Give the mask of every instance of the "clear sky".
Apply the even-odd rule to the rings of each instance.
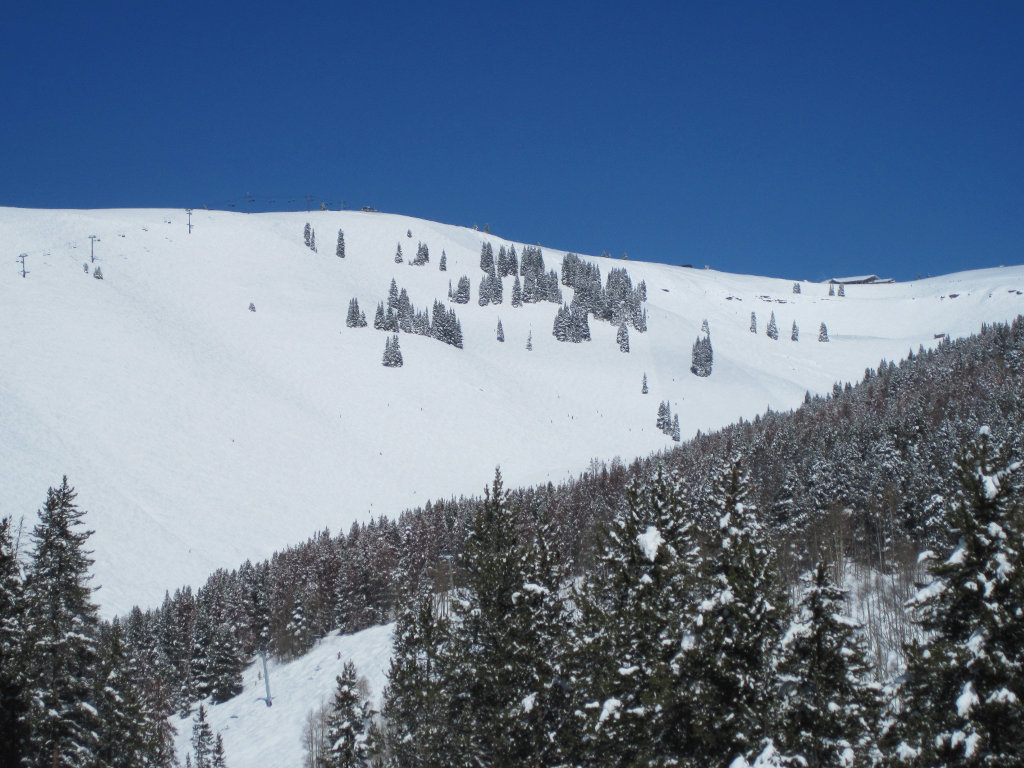
[[[0,27],[0,205],[52,208],[202,207],[245,210],[251,193],[253,210],[305,208],[307,195],[334,208],[366,206],[457,224],[488,226],[495,235],[577,251],[804,279],[870,272],[904,279],[977,267],[1024,263],[1024,2],[872,2],[517,2],[498,5],[485,2],[56,2],[7,4]]]

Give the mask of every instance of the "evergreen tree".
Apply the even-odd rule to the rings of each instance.
[[[354,296],[350,301],[346,318],[346,326],[352,328],[365,327],[367,324],[365,314],[360,311],[357,299]],[[381,322],[383,322],[383,307],[378,310],[381,314]]]
[[[93,273],[93,277],[98,280],[104,279],[101,268],[100,266],[96,266]]]
[[[818,342],[828,342],[830,341],[826,324],[822,322],[819,329]]]
[[[315,230],[311,230],[309,247],[313,252],[317,252],[317,249],[315,235]]]
[[[709,336],[697,338],[692,348],[692,362],[690,370],[695,375],[699,377],[707,377],[711,375],[713,366],[713,350]]]
[[[680,618],[694,585],[690,581],[700,550],[692,537],[691,516],[685,508],[678,484],[659,469],[650,480],[635,480],[627,490],[626,505],[600,537],[597,569],[584,580],[574,599],[580,616],[573,629],[570,689],[575,693],[579,735],[572,764],[601,765],[671,765],[686,753],[690,692],[689,669],[674,662],[681,644]]]
[[[781,706],[778,716],[778,746],[785,754],[799,758],[809,768],[841,768],[872,765],[873,741],[881,708],[879,687],[871,681],[865,645],[860,635],[861,626],[846,615],[845,594],[832,582],[827,565],[821,561],[812,576],[804,578],[808,583],[796,617],[783,642],[780,682]]]
[[[490,275],[495,272],[495,265],[493,251],[491,244],[488,242],[484,242],[481,247],[480,264],[480,269],[488,275]]]
[[[1008,462],[992,444],[990,430],[983,426],[957,466],[962,488],[948,514],[948,523],[959,539],[946,560],[930,565],[933,580],[910,601],[925,639],[909,648],[900,720],[890,736],[899,754],[916,754],[919,766],[1017,766],[1024,751],[1024,720],[1021,716],[1021,703],[1024,699],[1024,565],[1024,507],[1021,500],[1020,461]]]
[[[681,442],[681,434],[678,414],[674,414],[673,417],[670,434],[674,442]]]
[[[26,706],[25,687],[26,683],[21,655],[24,638],[24,605],[22,573],[14,537],[12,518],[6,517],[0,520],[0,765],[15,766],[19,764],[25,739],[25,733],[22,720]]]
[[[470,282],[468,276],[463,275],[459,278],[453,300],[455,303],[464,304],[468,303],[470,299]]]
[[[529,351],[533,351],[532,334],[532,330],[528,332],[528,337],[526,345],[526,349]]]
[[[709,336],[710,332],[708,320],[706,318],[702,321],[701,332]]]
[[[621,352],[627,353],[630,351],[629,340],[629,334],[628,329],[624,322],[619,326],[616,336],[617,343]]]
[[[504,342],[505,340],[504,333],[501,322],[499,319],[497,326],[496,332],[497,342]]]
[[[791,337],[791,341],[795,342],[799,341],[799,330],[796,322],[794,319],[792,326]]]
[[[154,765],[148,750],[147,738],[150,734],[152,724],[147,720],[134,675],[138,673],[128,655],[120,622],[116,618],[112,624],[104,627],[101,634],[99,658],[94,693],[91,700],[96,706],[100,727],[96,752],[98,764],[108,768],[131,768],[142,765]]]
[[[304,244],[308,249],[311,244],[311,226],[309,222],[306,222],[304,228],[303,234],[304,240]]]
[[[517,308],[522,306],[523,302],[521,282],[518,274],[515,274],[511,297],[511,303],[513,307]]]
[[[385,367],[400,367],[404,364],[400,349],[398,336],[395,333],[391,338],[387,339],[384,352],[382,363]]]
[[[91,704],[94,674],[97,668],[97,607],[92,603],[89,570],[92,563],[84,544],[92,532],[80,530],[84,513],[74,504],[75,494],[65,478],[57,489],[51,488],[32,534],[34,549],[25,584],[27,645],[32,651],[25,660],[29,696],[26,717],[30,742],[26,752],[27,767],[42,768],[56,764],[72,767],[92,765],[95,758],[100,725],[95,707]]]
[[[222,736],[220,733],[217,733],[215,740],[211,763],[212,768],[226,768],[226,761]]]
[[[845,297],[845,284],[840,284],[838,290],[838,296],[841,297]]]
[[[385,747],[394,765],[424,768],[438,764],[438,756],[445,753],[448,705],[447,692],[439,658],[449,631],[448,620],[437,613],[435,599],[425,578],[417,585],[403,581],[402,609],[398,616],[394,633],[394,642],[382,712],[387,724]]]
[[[439,264],[439,271],[447,271],[447,262],[445,250],[443,248]]]
[[[355,768],[366,764],[366,723],[363,706],[357,687],[357,678],[355,665],[350,660],[344,664],[342,672],[336,679],[337,685],[327,722],[326,734],[328,747],[326,753],[325,768]]]
[[[212,768],[212,764],[215,741],[212,730],[206,718],[207,714],[204,704],[200,704],[193,726],[191,741],[193,752],[193,768]]]
[[[343,230],[339,228],[338,233],[336,249],[336,256],[339,258],[345,258],[346,255],[345,250],[345,243]]]
[[[385,311],[383,302],[378,304],[378,306],[375,315],[374,328],[378,330],[384,330],[386,321],[385,316]]]
[[[649,392],[648,383],[647,379],[646,372],[644,372],[642,380],[642,385],[641,394],[648,394]]]
[[[396,252],[394,258],[394,263],[402,263],[403,259],[402,248],[400,242],[397,245]]]
[[[830,282],[829,287],[829,291],[828,295],[831,297],[835,296],[835,284]]]
[[[750,318],[750,332],[756,335],[757,331],[757,324],[756,313],[752,311]]]
[[[692,602],[686,624],[687,635],[678,663],[692,670],[694,707],[689,721],[690,733],[704,765],[726,767],[737,757],[754,758],[766,736],[774,707],[772,662],[788,621],[786,596],[777,571],[774,552],[756,520],[754,507],[750,504],[751,490],[749,479],[737,458],[725,465],[714,482],[708,514],[714,521],[701,581],[702,598]]]
[[[766,335],[773,340],[777,340],[779,335],[774,313],[772,311],[770,318],[766,331]]]
[[[792,291],[795,294],[799,294],[803,291],[801,291],[801,287],[799,282],[794,282],[793,286]]]

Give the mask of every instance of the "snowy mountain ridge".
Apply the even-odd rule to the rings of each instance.
[[[1024,267],[964,273],[908,283],[844,286],[845,296],[830,296],[826,284],[759,277],[592,257],[604,280],[613,268],[626,268],[634,284],[646,283],[647,333],[630,330],[630,353],[619,352],[616,326],[590,318],[591,342],[561,343],[551,333],[558,305],[546,301],[511,307],[512,277],[505,277],[502,305],[478,306],[481,244],[514,245],[488,233],[390,214],[359,212],[243,214],[172,210],[44,211],[0,208],[0,241],[25,262],[12,262],[0,276],[0,320],[6,330],[0,358],[0,515],[32,517],[49,487],[67,473],[92,530],[98,600],[107,616],[159,601],[165,591],[303,540],[324,526],[335,530],[438,498],[479,491],[499,464],[509,486],[560,480],[583,470],[590,459],[633,458],[672,444],[654,424],[660,402],[668,401],[685,437],[772,409],[795,408],[807,390],[818,393],[945,334],[967,336],[986,322],[1009,320],[1024,310]],[[400,333],[403,367],[381,366],[386,334],[371,327],[374,308],[387,297],[392,278],[420,312],[439,300],[456,312],[465,337],[462,350],[416,334]],[[704,379],[690,373],[691,348],[706,318],[714,351],[713,374]],[[465,274],[473,287],[469,304],[448,303],[448,287]],[[346,328],[346,310],[354,297],[371,323],[367,328]],[[546,270],[560,269],[564,252],[543,248]],[[429,247],[429,263],[411,266],[420,242]],[[306,222],[316,234],[316,253],[303,242]],[[338,230],[344,231],[346,258],[334,255]],[[773,311],[779,331],[778,341],[764,335]],[[830,342],[817,342],[820,323],[827,324]],[[495,339],[500,319],[506,342]],[[789,340],[795,321],[800,340]],[[640,393],[645,373],[650,394]]]

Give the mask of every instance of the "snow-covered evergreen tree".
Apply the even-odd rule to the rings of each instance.
[[[830,282],[828,295],[831,297],[835,297],[835,284]]]
[[[533,351],[532,334],[532,329],[528,334],[528,338],[526,343],[526,347],[527,351]]]
[[[360,311],[357,299],[354,296],[350,301],[346,318],[346,326],[352,328],[365,327],[367,323],[364,313]],[[383,322],[383,309],[381,309],[381,322]]]
[[[756,313],[752,311],[750,318],[750,324],[749,328],[751,333],[756,334],[757,332],[757,324]]]
[[[207,719],[207,713],[204,704],[200,705],[193,724],[191,740],[192,751],[192,765],[196,768],[212,768],[213,753],[215,744],[215,739],[210,725]]]
[[[364,710],[364,704],[357,688],[357,675],[355,666],[350,660],[344,664],[341,675],[336,678],[336,688],[327,720],[326,737],[327,746],[323,768],[356,768],[367,765],[367,720]]]
[[[713,367],[713,351],[710,338],[709,336],[697,338],[692,348],[692,361],[690,370],[695,375],[699,377],[707,377],[711,375]]]
[[[830,342],[826,325],[823,321],[820,325],[818,339],[819,342]]]
[[[799,282],[794,282],[792,289],[793,294],[799,294],[803,291],[801,291],[801,287]]]
[[[629,340],[629,331],[624,321],[619,327],[616,336],[617,343],[621,352],[627,353],[630,351]]]
[[[464,304],[468,303],[470,299],[470,290],[471,288],[468,276],[463,275],[459,278],[453,300],[455,303]]]
[[[23,718],[26,705],[25,687],[26,683],[22,659],[22,651],[24,640],[24,604],[22,571],[16,548],[12,518],[6,517],[0,520],[0,765],[11,766],[19,765],[25,738]]]
[[[779,335],[774,313],[772,311],[766,330],[766,335],[773,340],[777,340]]]
[[[783,641],[779,681],[781,706],[777,716],[776,743],[781,751],[811,768],[849,768],[872,765],[876,756],[874,741],[881,708],[880,688],[872,679],[860,624],[848,616],[844,592],[833,583],[828,565],[821,561],[813,573],[805,577],[807,585],[797,613]]]
[[[336,256],[339,258],[345,258],[346,255],[345,250],[345,243],[343,230],[339,228],[338,232],[336,248]]]
[[[403,257],[401,244],[400,241],[397,245],[394,260],[395,263],[403,263]]]
[[[646,372],[643,372],[641,394],[648,394],[649,392],[647,377]]]
[[[25,640],[31,651],[24,660],[29,697],[26,717],[29,743],[25,755],[26,767],[47,768],[55,764],[72,768],[92,766],[96,758],[97,734],[100,730],[96,708],[92,705],[93,679],[98,665],[97,646],[98,619],[96,606],[92,603],[89,571],[92,561],[84,545],[92,531],[81,530],[83,513],[74,503],[76,495],[65,477],[58,489],[50,488],[39,521],[31,533],[34,548],[25,583],[26,615]]]
[[[304,245],[309,249],[311,242],[311,226],[309,222],[306,222],[304,228],[303,235],[304,241]]]
[[[799,329],[797,324],[794,319],[792,326],[791,335],[791,341],[798,342],[799,340]]]
[[[840,284],[838,290],[838,296],[841,297],[845,297],[845,284]]]
[[[496,337],[498,342],[504,342],[505,338],[503,328],[500,319],[499,319],[496,330]]]
[[[693,710],[689,722],[697,753],[705,765],[726,767],[737,757],[752,759],[760,750],[775,708],[773,659],[788,623],[787,598],[777,571],[774,552],[756,518],[754,508],[750,503],[751,489],[749,479],[737,458],[724,465],[714,482],[707,512],[714,521],[701,575],[701,599],[692,603],[685,624],[687,636],[677,663],[691,669]]]
[[[992,443],[990,430],[983,426],[957,466],[962,489],[949,512],[946,523],[955,533],[958,541],[949,556],[929,566],[934,579],[909,602],[924,633],[924,641],[910,648],[900,718],[889,739],[898,755],[916,756],[916,765],[999,766],[1019,765],[1024,751],[1024,612],[1024,508],[1021,497],[1021,461],[1008,461]]]
[[[447,259],[445,250],[443,248],[439,264],[439,271],[447,271]]]
[[[398,337],[396,333],[386,340],[385,348],[382,363],[384,367],[400,367],[404,364],[400,349]]]

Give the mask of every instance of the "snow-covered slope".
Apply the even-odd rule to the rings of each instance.
[[[944,332],[956,336],[975,332],[984,321],[1005,321],[1024,311],[1024,267],[986,270],[908,283],[846,287],[846,297],[829,298],[826,285],[777,279],[596,258],[604,278],[612,267],[627,267],[634,283],[647,281],[649,332],[630,334],[631,353],[619,352],[613,326],[591,320],[591,343],[558,343],[553,337],[554,303],[510,307],[512,278],[505,278],[503,306],[478,307],[480,242],[507,243],[480,232],[396,215],[356,212],[247,214],[195,211],[190,234],[182,210],[47,211],[0,209],[0,242],[10,258],[0,277],[0,515],[33,515],[49,487],[67,474],[89,516],[100,601],[106,615],[158,602],[166,589],[202,581],[212,569],[264,557],[327,526],[336,531],[371,515],[394,514],[432,498],[480,491],[500,464],[508,486],[560,479],[583,470],[591,459],[632,458],[672,444],[655,426],[658,403],[668,399],[685,436],[772,409],[794,408],[806,392],[826,392],[836,380],[855,380],[882,358],[895,359]],[[382,367],[385,334],[372,328],[373,311],[395,277],[419,310],[428,310],[463,273],[471,279],[473,301],[454,307],[464,329],[463,350],[420,336],[401,335],[404,368]],[[690,374],[691,346],[707,318],[716,360],[709,379]],[[347,329],[344,315],[353,296],[371,321],[369,328]],[[96,280],[82,268],[90,259],[90,234],[99,237],[94,249],[105,279]],[[418,241],[430,246],[430,264],[410,266]],[[319,254],[302,244],[306,221],[315,228]],[[559,268],[564,253],[544,249],[546,269]],[[347,258],[334,256],[338,228],[345,232]],[[774,310],[780,340],[767,339],[764,329]],[[819,323],[826,322],[832,342],[817,343]],[[757,312],[759,333],[749,333],[751,310]],[[789,341],[793,321],[801,328],[800,342]],[[15,257],[27,252],[25,279]],[[393,262],[397,242],[407,261]],[[507,341],[494,338],[499,318]],[[437,269],[443,248],[448,271]],[[645,372],[651,393],[640,394]]]
[[[213,732],[222,734],[228,764],[237,768],[256,768],[260,766],[302,766],[304,756],[303,735],[310,712],[333,699],[337,677],[346,661],[355,663],[358,676],[365,679],[367,692],[374,707],[379,708],[387,677],[391,652],[393,624],[370,628],[351,635],[331,635],[320,641],[303,657],[287,663],[267,660],[272,706],[266,707],[266,682],[263,677],[263,665],[259,659],[247,668],[243,676],[244,692],[222,704],[209,706],[207,718]],[[190,742],[195,715],[189,718],[171,718],[177,731],[176,750],[181,764],[192,750]]]

